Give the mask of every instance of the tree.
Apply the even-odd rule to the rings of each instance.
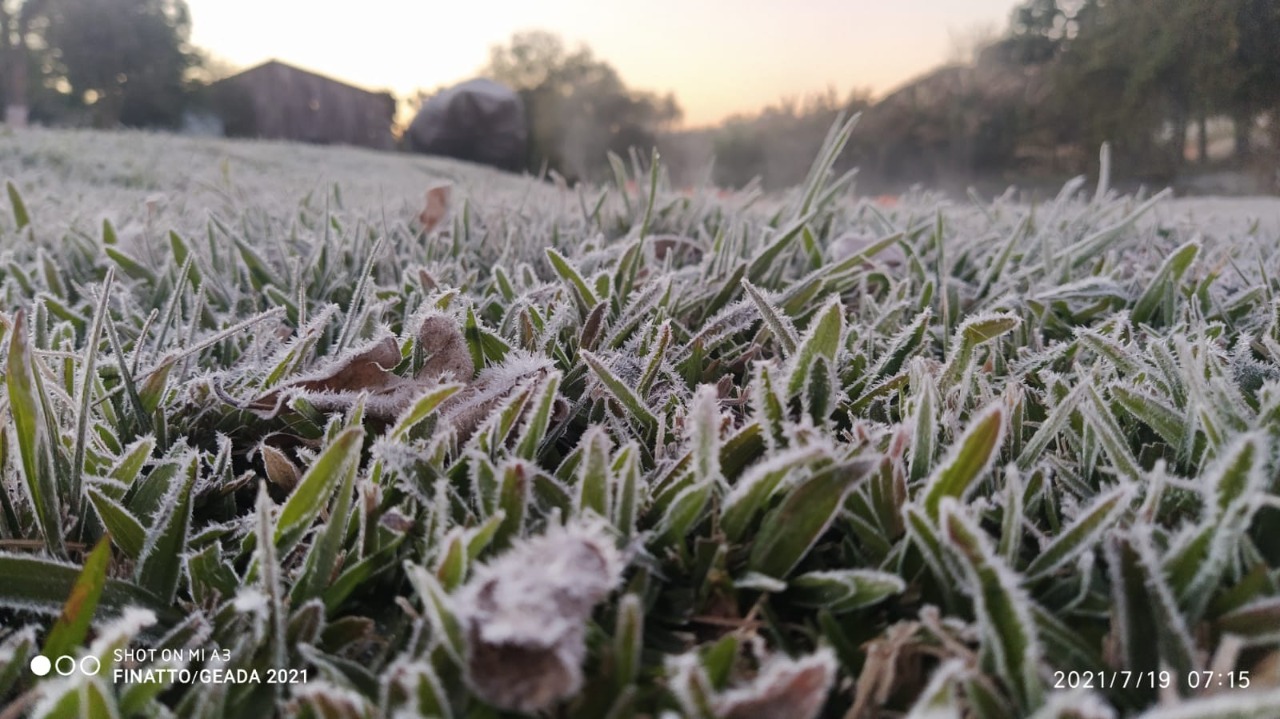
[[[530,169],[536,170],[544,165],[573,180],[602,174],[607,151],[624,155],[630,147],[652,147],[657,132],[678,120],[682,113],[674,97],[630,90],[612,66],[598,59],[585,45],[569,51],[558,36],[544,31],[529,31],[515,34],[507,45],[493,47],[484,74],[519,91],[524,101],[530,125]]]
[[[17,126],[26,126],[29,109],[28,91],[31,72],[30,58],[32,29],[35,22],[43,13],[48,0],[0,0],[0,58],[4,63],[5,71],[0,74],[0,92],[5,108],[5,122]]]
[[[76,97],[83,97],[91,105],[95,125],[102,127],[162,125],[173,126],[180,122],[185,103],[187,71],[197,62],[197,56],[189,45],[190,17],[185,0],[50,0],[48,42],[57,49],[59,68]]]
[[[1236,31],[1236,41],[1230,63],[1237,75],[1237,81],[1232,88],[1231,111],[1236,129],[1236,154],[1241,159],[1247,158],[1251,150],[1249,132],[1258,113],[1270,109],[1276,142],[1280,144],[1280,4],[1273,0],[1233,0],[1229,4],[1234,12],[1234,27]]]

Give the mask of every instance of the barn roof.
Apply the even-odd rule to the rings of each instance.
[[[336,84],[366,93],[373,96],[383,96],[389,93],[385,90],[379,91],[371,90],[313,71],[289,64],[273,58],[220,80],[216,83],[232,83],[238,80],[255,76],[261,74],[265,71],[279,68],[288,72],[312,77],[330,83]]]

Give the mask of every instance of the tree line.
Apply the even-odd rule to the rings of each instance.
[[[830,124],[842,113],[863,112],[863,120],[836,169],[859,166],[868,184],[892,187],[917,182],[940,184],[949,178],[1058,176],[1090,170],[1100,144],[1110,142],[1117,168],[1134,177],[1167,180],[1210,157],[1211,124],[1232,126],[1235,163],[1272,164],[1280,151],[1280,0],[1024,0],[1013,8],[1008,28],[969,65],[943,67],[875,102],[866,91],[840,96],[834,91],[782,101],[758,113],[733,117],[713,128],[680,131],[681,108],[675,97],[629,88],[616,70],[586,46],[568,47],[560,37],[544,31],[521,32],[493,49],[480,73],[514,88],[524,100],[529,126],[528,172],[557,173],[568,180],[605,178],[610,172],[607,155],[660,146],[677,182],[697,182],[714,156],[711,180],[722,186],[741,186],[759,177],[767,188],[798,183]],[[184,0],[0,0],[0,97],[9,118],[47,124],[174,127],[204,100],[210,61],[190,43],[191,18]]]
[[[10,122],[87,125],[100,127],[145,126],[176,127],[201,85],[191,71],[202,64],[202,56],[190,43],[191,16],[184,0],[0,0],[0,54],[5,70],[0,76],[0,98]]]
[[[1210,159],[1211,124],[1229,125],[1233,138],[1230,166],[1273,173],[1280,164],[1280,0],[1025,0],[1014,8],[1006,31],[977,51],[974,63],[941,67],[875,102],[858,93],[839,103],[832,94],[797,111],[772,108],[755,116],[735,118],[701,140],[715,148],[715,177],[721,185],[740,186],[759,176],[767,187],[785,187],[800,181],[806,168],[766,160],[800,147],[802,156],[812,156],[836,112],[862,112],[862,119],[836,169],[859,167],[862,186],[892,190],[917,182],[938,186],[987,179],[1027,183],[1095,170],[1100,145],[1110,142],[1118,175],[1134,180],[1170,182]]]
[[[1215,117],[1230,118],[1234,127],[1236,157],[1246,161],[1252,153],[1254,132],[1264,120],[1278,140],[1280,119],[1280,3],[1275,0],[1029,0],[1017,8],[1007,37],[995,48],[1008,62],[1044,68],[1053,91],[1035,123],[1055,141],[1095,147],[1108,140],[1121,156],[1138,165],[1165,172],[1179,170],[1185,162],[1189,133],[1195,131],[1195,160],[1208,160],[1209,120]]]

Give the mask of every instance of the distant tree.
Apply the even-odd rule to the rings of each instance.
[[[1083,10],[1084,2],[1065,0],[1027,0],[1013,10],[1008,35],[1001,44],[1005,60],[1019,65],[1039,65],[1053,60],[1066,44],[1078,34],[1079,26],[1077,15]]]
[[[4,70],[0,74],[0,97],[3,101],[6,121],[19,126],[26,125],[29,111],[29,89],[33,72],[31,60],[32,51],[33,27],[48,5],[48,0],[0,0],[0,58],[3,62]]]
[[[1231,111],[1236,129],[1236,154],[1243,159],[1249,155],[1251,148],[1249,132],[1257,115],[1264,111],[1270,111],[1276,144],[1280,144],[1280,3],[1275,0],[1230,0],[1229,4],[1234,12],[1234,28],[1236,32],[1236,40],[1230,62],[1238,80],[1231,89]]]
[[[189,45],[190,17],[185,0],[50,0],[47,40],[57,51],[59,69],[75,95],[90,103],[95,125],[103,127],[126,126],[175,126],[180,122],[186,99],[186,77],[190,68],[198,62],[198,56]]]
[[[530,126],[530,169],[537,170],[544,164],[571,179],[599,176],[604,170],[607,151],[625,154],[630,147],[646,149],[654,144],[656,134],[681,118],[680,108],[673,95],[659,96],[629,89],[612,66],[597,58],[585,45],[569,51],[557,35],[543,31],[528,31],[515,34],[507,45],[491,47],[490,60],[482,73],[521,92]]]
[[[1045,65],[1053,93],[1040,121],[1057,125],[1052,135],[1092,153],[1102,141],[1112,141],[1124,162],[1162,175],[1175,173],[1184,161],[1188,130],[1197,127],[1199,158],[1208,157],[1208,118],[1227,113],[1235,118],[1238,131],[1237,152],[1248,153],[1248,130],[1259,113],[1280,106],[1280,4],[1274,0],[1026,0],[1013,12],[1008,35],[999,45],[1002,58],[1013,63]]]

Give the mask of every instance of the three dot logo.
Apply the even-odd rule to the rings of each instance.
[[[79,659],[69,655],[61,655],[52,660],[44,655],[37,655],[30,661],[30,668],[33,674],[40,677],[46,676],[52,671],[63,677],[67,677],[78,673],[88,676],[93,676],[98,674],[101,668],[101,661],[95,656],[86,656]]]

